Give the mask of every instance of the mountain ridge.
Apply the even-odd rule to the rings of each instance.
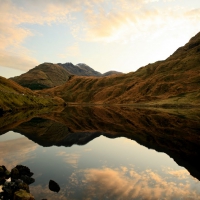
[[[188,106],[200,104],[200,37],[200,33],[190,39],[188,43],[178,49],[170,56],[165,60],[153,63],[139,69],[135,72],[131,72],[127,74],[120,75],[115,75],[107,77],[101,77],[97,78],[93,77],[82,77],[74,76],[67,82],[65,84],[52,89],[41,91],[41,94],[50,93],[55,96],[57,95],[69,103],[84,103],[107,104],[124,104],[147,103],[153,102],[154,105],[158,105],[160,101],[164,105]]]
[[[45,62],[31,69],[27,72],[18,76],[10,78],[12,80],[16,82],[22,86],[25,87],[29,88],[33,90],[38,90],[50,88],[61,85],[68,81],[71,77],[72,75],[83,76],[94,76],[99,77],[104,76],[104,74],[99,73],[101,72],[96,71],[87,65],[83,63],[80,63],[76,65],[74,65],[70,62],[63,64],[60,63],[56,64]],[[121,72],[114,71],[105,73],[105,76],[106,76],[119,73]]]

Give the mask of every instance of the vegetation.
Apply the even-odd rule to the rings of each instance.
[[[65,104],[63,100],[57,97],[51,97],[48,95],[39,95],[27,88],[24,88],[13,81],[0,77],[0,110],[1,112],[18,110],[23,109],[29,109],[37,107],[42,107],[49,106]]]

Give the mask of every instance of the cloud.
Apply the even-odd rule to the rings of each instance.
[[[34,37],[34,32],[27,28],[27,24],[33,24],[42,25],[46,24],[51,25],[63,23],[67,25],[71,31],[70,34],[74,37],[75,43],[67,48],[66,51],[58,55],[58,57],[73,56],[79,56],[81,53],[78,46],[78,41],[97,42],[103,42],[107,43],[114,42],[118,42],[123,44],[128,43],[134,43],[137,38],[144,40],[148,37],[149,39],[161,36],[165,37],[165,33],[172,33],[172,31],[179,36],[184,31],[189,37],[199,30],[200,26],[200,22],[199,9],[184,8],[180,6],[174,6],[166,0],[118,0],[114,1],[108,0],[87,0],[83,1],[79,0],[70,1],[70,0],[29,1],[20,0],[16,1],[12,0],[0,0],[0,44],[1,42],[0,51],[4,53],[4,58],[1,58],[0,62],[0,66],[15,68],[25,70],[34,66],[38,63],[37,59],[33,57],[33,52],[29,51],[28,49],[24,50],[24,43],[27,38]],[[164,7],[159,7],[151,6],[158,1],[161,3],[166,2]],[[13,63],[9,62],[9,58],[13,57]],[[171,36],[167,34],[169,38]]]
[[[26,70],[31,68],[38,64],[38,62],[35,58],[31,56],[32,54],[29,50],[23,47],[23,43],[25,39],[34,35],[31,31],[23,27],[24,24],[41,24],[63,23],[68,21],[67,14],[78,10],[76,6],[75,7],[77,1],[73,2],[73,6],[67,1],[57,1],[55,5],[55,1],[50,1],[47,3],[43,3],[40,1],[27,1],[29,2],[19,0],[17,2],[9,0],[0,0],[0,44],[1,42],[0,50],[1,54],[0,61],[0,66],[8,67],[17,69]]]
[[[73,45],[67,47],[65,51],[66,52],[64,52],[61,54],[59,54],[60,59],[61,58],[65,58],[65,59],[70,56],[75,57],[80,55],[81,53],[80,54],[80,49],[78,43],[74,43]]]
[[[8,52],[6,51],[0,50],[0,65],[6,67],[17,69],[24,71],[24,70],[26,71],[33,67],[38,65],[38,61],[31,57],[26,54],[20,55],[16,55],[12,52]]]

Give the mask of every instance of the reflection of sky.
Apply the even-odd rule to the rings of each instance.
[[[51,199],[127,199],[200,199],[200,186],[199,181],[189,175],[189,173],[183,167],[179,167],[169,156],[164,153],[159,153],[142,146],[131,140],[125,138],[109,139],[102,136],[94,140],[83,146],[74,145],[71,147],[58,147],[54,146],[45,148],[38,145],[24,137],[15,136],[13,139],[6,135],[0,136],[0,163],[5,165],[9,170],[17,164],[23,164],[29,167],[33,171],[36,182],[31,185],[31,193],[38,199],[46,198]],[[60,185],[61,189],[59,193],[54,193],[48,189],[48,183],[50,179],[54,180]]]
[[[15,140],[14,139],[25,137],[24,136],[18,133],[12,132],[14,131],[10,131],[5,134],[0,136],[0,142],[11,140]]]
[[[22,163],[27,160],[30,159],[34,159],[35,155],[34,152],[36,149],[38,145],[34,143],[25,137],[21,135],[10,131],[7,135],[7,133],[1,136],[0,137],[0,162],[1,164],[0,165],[4,165],[9,169],[10,169],[16,165]],[[12,138],[13,135],[13,140]]]

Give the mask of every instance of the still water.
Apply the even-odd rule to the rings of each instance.
[[[6,129],[4,125],[0,137],[0,165],[5,165],[9,170],[18,164],[28,166],[34,174],[35,182],[30,185],[30,191],[36,199],[61,199],[65,200],[76,199],[111,199],[116,200],[143,199],[148,200],[175,199],[200,199],[200,186],[198,168],[195,164],[198,160],[193,162],[189,159],[197,159],[199,155],[199,151],[198,147],[199,139],[198,132],[200,127],[198,121],[197,116],[187,118],[183,115],[172,114],[154,111],[145,110],[123,109],[116,111],[115,109],[95,108],[68,108],[68,110],[50,113],[42,113],[27,117],[24,121],[20,119],[20,123],[13,122],[11,130]],[[56,181],[60,186],[61,190],[57,193],[52,192],[48,188],[49,179]],[[165,127],[167,122],[169,128]],[[181,142],[182,137],[185,143]]]

